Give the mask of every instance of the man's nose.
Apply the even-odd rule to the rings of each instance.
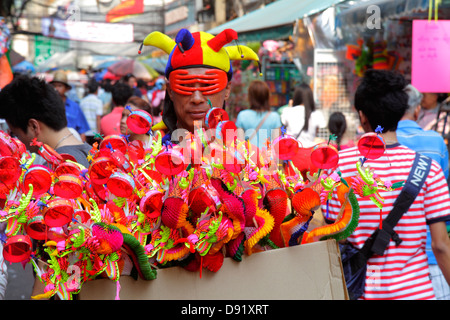
[[[204,102],[205,101],[205,97],[201,91],[199,90],[194,90],[191,97],[191,101],[196,104],[199,104]]]

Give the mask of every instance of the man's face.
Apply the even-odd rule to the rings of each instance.
[[[438,94],[434,93],[423,93],[423,99],[422,97],[421,107],[424,109],[432,109],[437,106]]]
[[[8,121],[7,123],[10,130],[10,135],[17,138],[18,139],[26,146],[27,150],[31,151],[32,152],[37,153],[39,147],[35,146],[31,146],[30,144],[35,137],[33,130],[28,129],[28,127],[26,132],[21,129],[17,127],[12,126]]]
[[[206,94],[199,90],[193,90],[191,94],[181,94],[174,91],[170,84],[167,85],[167,89],[169,96],[173,103],[178,122],[178,128],[184,128],[191,132],[194,132],[194,121],[201,121],[204,128],[205,124],[205,116],[209,109],[208,99],[210,100],[212,107],[222,107],[225,100],[227,100],[230,94],[230,88],[231,90],[230,82],[227,83],[224,89],[216,93],[210,94]],[[206,75],[209,68],[190,68],[186,70],[188,75]],[[207,86],[207,84],[199,82],[194,82],[187,85],[191,88],[201,88]]]
[[[133,88],[137,87],[137,82],[136,78],[132,77],[130,79],[129,77],[128,84],[131,88]]]
[[[65,95],[68,90],[67,86],[65,84],[57,82],[52,83],[52,84],[55,89],[59,94],[61,97],[65,97]]]

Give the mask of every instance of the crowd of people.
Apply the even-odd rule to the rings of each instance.
[[[432,121],[436,120],[437,95],[422,93],[407,83],[403,76],[389,71],[368,70],[355,94],[355,108],[364,132],[377,132],[386,143],[386,156],[376,159],[366,159],[365,165],[371,166],[381,180],[407,181],[417,151],[433,159],[430,171],[426,177],[425,183],[408,212],[400,219],[396,232],[403,241],[399,245],[391,240],[383,255],[376,255],[368,260],[368,269],[376,270],[379,283],[375,288],[372,283],[365,283],[363,299],[449,299],[450,267],[450,242],[446,224],[450,219],[450,199],[447,181],[449,173],[448,149],[442,136],[434,131],[426,130]],[[87,167],[88,152],[101,135],[124,135],[129,141],[138,140],[148,143],[148,134],[135,134],[127,128],[126,119],[133,110],[145,110],[154,117],[154,123],[161,122],[168,135],[179,128],[194,133],[194,121],[203,120],[210,107],[222,107],[230,95],[230,66],[227,54],[216,59],[226,59],[227,64],[209,65],[190,64],[174,68],[174,60],[166,72],[167,84],[163,77],[155,82],[153,90],[140,89],[136,78],[130,75],[113,84],[104,85],[92,79],[86,84],[86,93],[79,104],[66,96],[71,87],[64,72],[57,72],[49,83],[35,77],[19,76],[0,92],[0,118],[6,120],[10,134],[22,141],[32,153],[36,151],[35,139],[48,145],[60,154],[66,154]],[[248,91],[249,109],[240,112],[235,122],[240,138],[249,141],[260,149],[284,133],[292,136],[305,148],[316,145],[318,129],[326,127],[337,138],[333,142],[339,151],[339,162],[336,169],[344,179],[355,176],[355,165],[361,157],[356,151],[357,146],[348,130],[345,115],[339,112],[331,114],[327,123],[321,111],[316,108],[311,87],[307,84],[302,84],[296,88],[290,104],[279,113],[270,103],[270,93],[267,84],[262,79],[250,82]],[[355,247],[361,248],[369,235],[379,227],[380,209],[370,200],[360,199],[360,225],[346,240]],[[210,83],[197,80],[210,74],[211,69],[222,71],[220,90],[209,92]],[[338,219],[341,206],[335,193],[327,206],[327,223]],[[384,192],[384,215],[391,210],[400,191],[392,190]],[[175,86],[180,68],[193,82],[188,86]],[[182,59],[173,54],[172,60]],[[375,130],[380,126],[384,129],[380,132]]]

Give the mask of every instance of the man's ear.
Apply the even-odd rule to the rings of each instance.
[[[231,91],[231,82],[230,80],[227,84],[227,85],[224,90],[225,90],[225,93],[224,100],[226,100],[230,97]]]
[[[28,122],[28,126],[27,128],[28,132],[32,134],[35,138],[39,136],[41,132],[41,125],[39,121],[35,119],[31,118]]]
[[[361,125],[365,132],[369,132],[371,131],[371,127],[367,117],[360,109],[358,112]]]
[[[417,121],[419,117],[419,114],[421,109],[421,105],[419,104],[414,111],[413,116],[414,116],[414,120]]]
[[[169,97],[172,101],[174,100],[173,97],[173,92],[170,85],[169,81],[167,78],[166,85],[166,91],[169,96]]]
[[[361,125],[365,125],[367,121],[367,119],[363,112],[360,110],[359,109],[358,113]]]

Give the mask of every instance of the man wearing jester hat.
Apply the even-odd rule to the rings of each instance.
[[[162,121],[154,126],[152,130],[163,129],[171,133],[177,129],[185,129],[190,132],[194,132],[194,121],[201,121],[205,127],[205,116],[211,107],[222,107],[230,94],[230,82],[233,72],[230,60],[252,60],[259,61],[258,57],[252,49],[242,45],[224,46],[237,38],[237,33],[231,29],[226,29],[216,36],[203,32],[196,32],[192,33],[184,28],[178,32],[174,40],[159,32],[153,32],[145,38],[142,45],[158,47],[170,55],[165,70],[165,75],[168,81],[166,97],[163,112]]]

